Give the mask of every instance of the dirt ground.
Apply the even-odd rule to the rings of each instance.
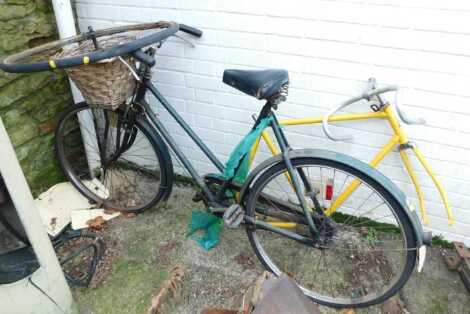
[[[175,187],[172,196],[166,205],[150,210],[133,218],[118,218],[108,224],[104,233],[109,248],[106,266],[102,267],[94,288],[82,289],[74,289],[73,293],[82,313],[105,314],[132,313],[146,313],[153,295],[158,293],[160,286],[174,266],[179,265],[186,271],[179,300],[169,298],[162,309],[161,313],[200,313],[204,307],[218,307],[238,309],[242,301],[242,295],[254,280],[262,273],[263,269],[253,252],[243,229],[223,229],[220,244],[206,253],[194,240],[186,237],[191,211],[204,209],[200,205],[191,201],[194,191],[188,187]],[[416,272],[398,296],[403,302],[406,311],[410,313],[470,313],[470,296],[465,289],[458,275],[447,270],[442,257],[446,250],[434,248],[429,251],[424,270],[420,275]],[[354,313],[385,313],[382,305],[363,309],[357,309]],[[335,309],[320,307],[322,313],[339,313]]]

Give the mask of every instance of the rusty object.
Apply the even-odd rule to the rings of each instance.
[[[462,280],[468,292],[470,293],[470,260],[469,258],[465,258],[467,259],[464,259],[459,269],[459,273]]]
[[[448,267],[452,271],[458,271],[459,274],[468,292],[470,293],[470,250],[461,242],[454,242],[455,253],[452,254],[445,257],[445,261]]]

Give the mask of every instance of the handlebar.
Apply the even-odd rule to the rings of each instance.
[[[322,122],[322,127],[324,132],[329,139],[336,141],[347,141],[352,139],[352,135],[342,136],[334,136],[329,129],[328,121],[330,117],[338,111],[352,104],[364,99],[367,100],[371,100],[371,98],[376,97],[382,102],[380,95],[389,92],[398,92],[398,87],[393,85],[389,85],[381,88],[376,88],[376,82],[374,78],[368,80],[368,85],[365,91],[361,94],[343,102],[339,105],[331,110],[323,117]],[[399,117],[404,123],[409,124],[425,124],[425,120],[421,118],[415,119],[409,117],[402,111],[397,103],[395,103],[395,107]]]
[[[183,24],[179,24],[179,30],[180,30],[187,33],[197,37],[201,37],[203,33],[202,31],[196,28]]]
[[[151,67],[153,67],[155,64],[156,63],[155,58],[147,54],[140,49],[135,51],[132,54],[135,58],[136,59],[146,64]]]
[[[173,35],[180,30],[197,37],[202,37],[202,31],[186,25],[173,22],[157,22],[159,23],[143,24],[113,28],[94,32],[97,37],[130,31],[157,28],[164,28],[156,33],[145,36],[128,43],[120,44],[109,48],[93,51],[83,55],[58,59],[52,59],[29,64],[25,63],[21,63],[26,57],[35,55],[59,48],[69,44],[81,42],[90,39],[86,33],[73,37],[57,41],[24,51],[20,53],[9,56],[0,63],[0,69],[6,72],[15,73],[21,73],[36,72],[66,68],[97,62],[101,60],[128,54],[132,54],[140,61],[150,64],[155,61],[151,61],[138,52],[142,48],[161,41]]]

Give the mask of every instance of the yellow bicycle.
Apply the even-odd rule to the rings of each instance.
[[[434,174],[430,166],[417,146],[409,141],[407,135],[398,120],[400,120],[407,124],[423,124],[426,122],[422,119],[411,119],[401,110],[397,104],[393,105],[383,99],[380,95],[387,92],[396,92],[398,87],[392,86],[388,86],[378,89],[376,94],[372,97],[368,97],[368,91],[376,89],[376,82],[372,77],[365,92],[342,103],[338,106],[330,111],[325,116],[279,120],[279,125],[286,126],[317,124],[321,123],[324,131],[328,138],[337,141],[350,139],[350,137],[338,137],[333,135],[329,129],[328,122],[354,121],[360,120],[379,119],[385,119],[392,129],[393,134],[388,142],[383,146],[369,163],[370,166],[376,168],[383,159],[397,146],[404,165],[415,188],[419,203],[421,216],[424,224],[429,225],[429,219],[426,210],[423,194],[406,150],[411,150],[415,155],[425,170],[432,180],[439,192],[447,213],[449,224],[452,225],[455,221],[446,193],[441,184]],[[356,179],[351,182],[343,189],[335,195],[332,184],[327,185],[328,178],[320,190],[323,190],[323,196],[329,205],[325,210],[328,215],[333,214],[339,206],[341,206],[358,187],[360,183]],[[370,102],[372,112],[343,114],[336,114],[336,112],[352,104],[364,99]],[[252,162],[258,150],[261,138],[262,138],[273,155],[278,155],[279,151],[270,136],[267,130],[264,130],[253,147],[250,158]],[[273,224],[286,227],[294,227],[294,223],[270,222]]]

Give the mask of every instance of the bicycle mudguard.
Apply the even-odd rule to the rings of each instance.
[[[418,248],[423,245],[431,245],[432,237],[431,233],[424,231],[416,211],[412,210],[408,204],[405,194],[389,179],[376,169],[357,159],[347,155],[331,151],[319,149],[297,149],[289,151],[289,156],[291,159],[304,158],[319,158],[341,163],[363,173],[383,186],[405,210],[405,212],[411,223],[417,240],[416,247]],[[240,199],[243,206],[250,189],[256,178],[257,178],[266,170],[284,161],[280,154],[266,160],[253,169],[248,176],[240,192]]]

